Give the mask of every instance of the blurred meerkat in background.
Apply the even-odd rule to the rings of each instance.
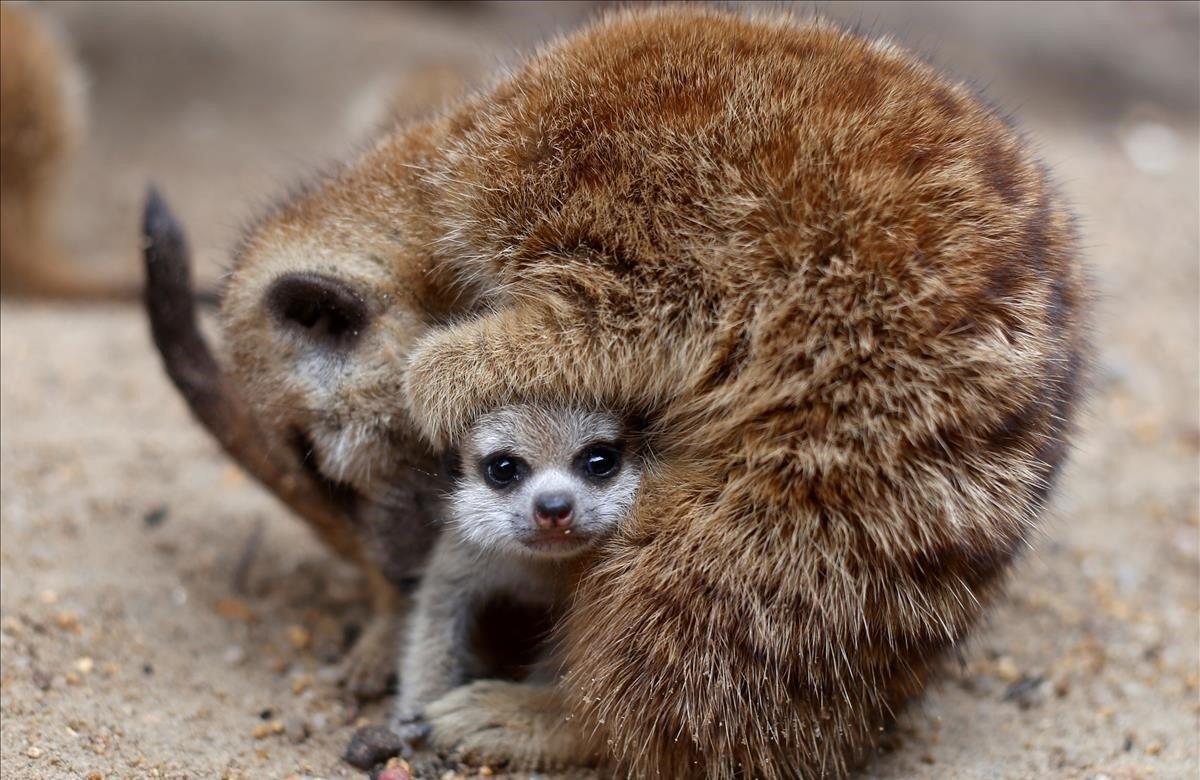
[[[141,288],[131,280],[104,279],[71,267],[55,234],[56,210],[67,164],[84,139],[86,106],[84,76],[61,31],[38,9],[23,3],[0,2],[0,290],[6,295],[64,298],[134,298]]]

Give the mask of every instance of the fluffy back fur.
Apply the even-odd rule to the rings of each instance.
[[[922,687],[936,659],[970,629],[1035,527],[1063,458],[1084,359],[1085,289],[1070,214],[1022,137],[967,89],[888,43],[863,39],[826,25],[669,7],[616,15],[544,51],[502,83],[437,123],[398,131],[353,165],[287,207],[252,235],[227,308],[240,376],[262,396],[280,386],[316,418],[336,419],[361,431],[345,460],[378,458],[390,430],[418,425],[434,443],[454,442],[478,415],[514,403],[566,404],[643,415],[655,455],[629,522],[589,567],[561,632],[569,667],[560,689],[576,727],[624,771],[641,776],[782,777],[840,774],[862,757],[894,710]],[[336,372],[298,374],[269,344],[259,296],[280,268],[315,264],[352,283],[370,303],[374,329]],[[340,387],[323,403],[312,387]]]

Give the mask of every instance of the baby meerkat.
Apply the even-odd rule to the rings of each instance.
[[[399,725],[419,717],[425,706],[473,677],[496,676],[470,641],[473,626],[487,606],[500,598],[557,617],[569,597],[578,560],[613,534],[632,508],[641,480],[643,462],[622,421],[612,413],[531,405],[501,408],[478,419],[464,438],[456,481],[448,500],[447,531],[440,537],[420,588],[401,667],[401,690],[394,719]],[[544,647],[536,658],[542,675],[553,671]]]

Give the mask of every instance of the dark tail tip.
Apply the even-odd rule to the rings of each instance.
[[[169,331],[180,328],[186,329],[194,316],[192,296],[190,258],[182,227],[170,212],[165,200],[154,186],[150,186],[147,192],[142,221],[142,245],[145,274],[145,303],[156,333]]]
[[[183,231],[157,187],[152,184],[148,186],[142,218],[142,234],[147,243],[146,250],[152,249],[151,244],[167,243],[177,245],[181,245],[183,241]]]

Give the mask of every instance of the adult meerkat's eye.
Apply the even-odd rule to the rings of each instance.
[[[524,468],[524,461],[514,456],[506,454],[498,454],[487,457],[482,463],[482,472],[486,481],[494,488],[501,489],[509,487],[519,479]]]
[[[619,471],[621,460],[621,453],[617,448],[610,445],[596,444],[585,449],[581,456],[581,464],[583,472],[589,477],[599,479],[604,479],[612,477]]]

